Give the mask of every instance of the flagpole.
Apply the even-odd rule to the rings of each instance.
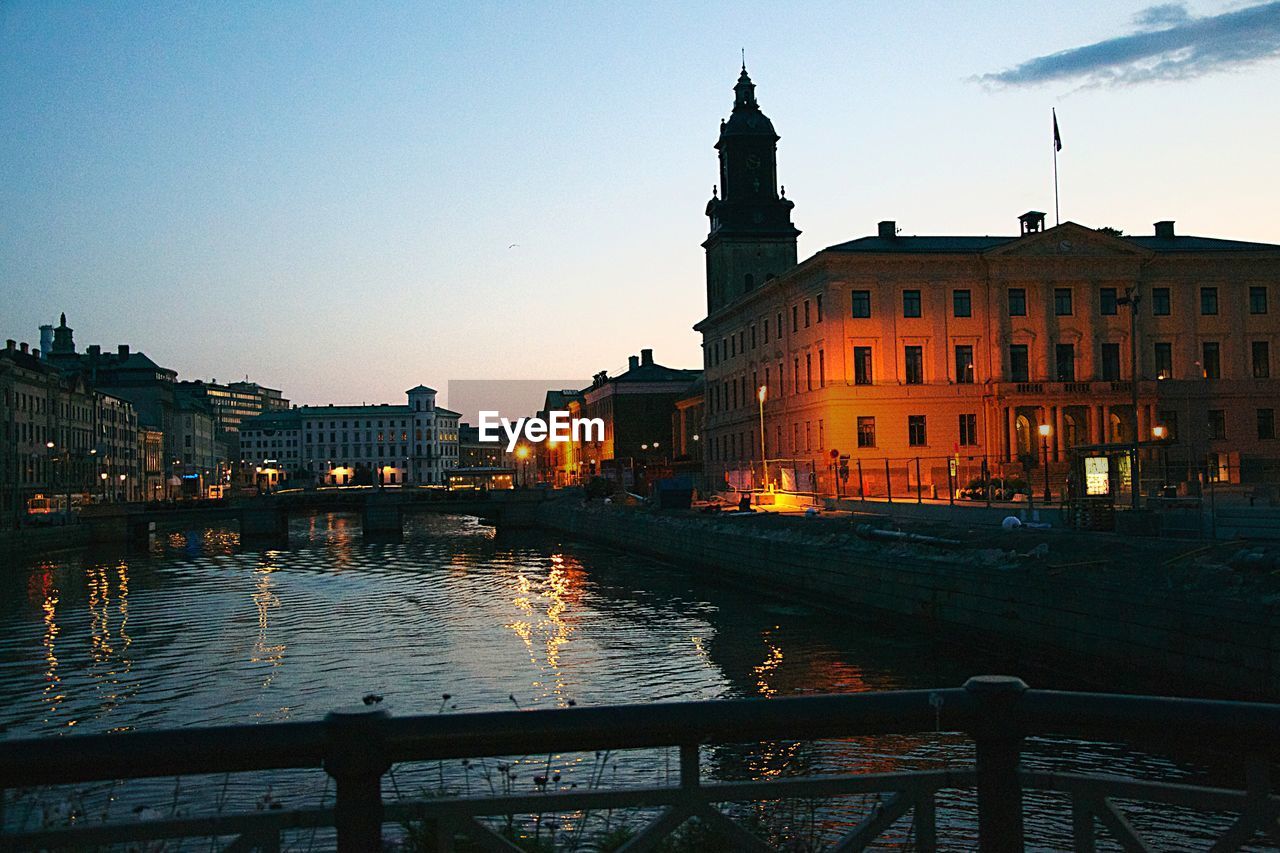
[[[1057,155],[1059,147],[1059,138],[1056,119],[1056,109],[1052,110],[1053,118],[1054,133],[1053,146],[1054,186],[1055,196],[1055,226],[1060,224],[1059,192],[1058,171]]]

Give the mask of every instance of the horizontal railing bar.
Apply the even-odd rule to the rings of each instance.
[[[553,752],[579,752],[676,746],[682,744],[743,743],[771,740],[810,740],[969,728],[975,721],[977,701],[963,688],[797,697],[646,704],[642,706],[613,706],[390,718],[383,730],[392,760],[429,760]]]
[[[125,823],[113,823],[7,834],[0,834],[6,850],[38,849],[108,844],[190,837],[220,837],[247,834],[258,834],[310,828],[331,827],[334,823],[334,812],[332,808],[293,810],[198,817],[147,820]]]
[[[386,759],[391,762],[546,753],[636,749],[710,743],[746,743],[770,740],[791,741],[941,731],[971,731],[980,724],[978,699],[968,690],[956,688],[769,699],[751,699],[397,717],[374,723]],[[113,779],[320,767],[329,749],[330,727],[322,721],[0,741],[0,789]],[[1092,739],[1172,737],[1206,747],[1247,748],[1251,753],[1280,754],[1280,705],[1255,703],[1027,690],[1013,703],[1014,718],[1024,733],[1073,735]]]
[[[858,794],[908,792],[913,796],[946,788],[972,788],[975,783],[975,774],[971,769],[878,773],[761,781],[711,783],[689,788],[674,786],[564,791],[522,795],[437,798],[407,802],[388,802],[385,807],[387,819],[434,818],[539,812],[560,812],[617,808],[648,808],[690,803],[742,802],[805,798],[826,798]]]
[[[1091,796],[1159,803],[1209,811],[1242,812],[1250,801],[1251,793],[1241,790],[1141,780],[1100,774],[1084,774],[1022,771],[1019,775],[1026,789],[1047,790]],[[1280,796],[1271,795],[1266,798],[1273,805],[1280,806]]]
[[[908,792],[913,795],[945,788],[971,788],[975,780],[971,769],[868,774],[749,782],[713,783],[694,788],[662,787],[563,792],[518,796],[449,798],[387,803],[384,816],[387,822],[446,817],[627,808],[660,807],[685,802],[707,803],[761,801],[778,799],[832,797],[872,793]],[[44,830],[2,836],[15,849],[117,843],[184,837],[214,837],[334,825],[332,808],[196,818],[166,819]]]
[[[1280,758],[1280,741],[1274,734],[1280,730],[1280,704],[1039,690],[1027,690],[1018,702],[1016,713],[1028,733],[1060,734],[1090,738],[1137,738],[1195,742],[1207,747],[1236,745],[1246,747],[1251,754],[1263,753]]]
[[[320,767],[326,750],[326,725],[319,721],[86,735],[0,741],[0,789],[128,778],[208,774],[297,768]]]

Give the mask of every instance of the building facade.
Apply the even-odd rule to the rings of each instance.
[[[28,501],[38,497],[57,499],[59,508],[102,500],[135,500],[140,494],[136,411],[130,403],[89,387],[77,373],[66,374],[43,358],[39,350],[9,340],[0,355],[0,516],[6,524],[19,523],[27,513]]]
[[[239,428],[242,463],[267,485],[294,480],[330,485],[446,485],[448,472],[459,465],[459,414],[435,405],[436,391],[421,385],[407,391],[407,405],[293,407],[289,411],[270,413],[243,420]]]
[[[776,479],[758,464],[762,454],[825,477],[833,452],[856,460],[925,460],[915,479],[921,486],[948,482],[948,460],[963,458],[1025,471],[1043,460],[1064,472],[1070,447],[1167,437],[1194,479],[1202,474],[1245,479],[1280,458],[1275,426],[1280,390],[1275,354],[1280,343],[1280,245],[1179,235],[1171,221],[1158,222],[1151,236],[1124,236],[1071,223],[1045,229],[1043,213],[1025,213],[1013,237],[902,236],[895,222],[880,222],[875,234],[828,248],[799,264],[785,265],[791,205],[771,184],[776,174],[772,125],[761,116],[745,71],[735,90],[734,118],[723,124],[719,144],[723,192],[708,205],[707,316],[694,327],[703,335],[706,413],[703,453],[707,471],[721,479],[729,471],[755,470],[753,484]]]
[[[688,398],[700,379],[701,370],[672,368],[656,363],[651,349],[642,349],[639,355],[629,356],[627,371],[611,377],[606,370],[596,373],[590,386],[579,391],[554,391],[548,393],[544,410],[538,414],[545,419],[554,407],[567,411],[570,419],[599,419],[603,424],[603,438],[553,443],[546,441],[540,443],[534,456],[538,464],[537,478],[557,486],[586,482],[596,475],[606,475],[630,485],[637,470],[650,465],[669,463],[674,457],[672,428],[677,402]]]

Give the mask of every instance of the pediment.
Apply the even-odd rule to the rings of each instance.
[[[985,254],[989,256],[1020,257],[1036,257],[1053,256],[1065,258],[1080,257],[1144,257],[1152,254],[1149,250],[1136,246],[1122,238],[1118,238],[1072,222],[1066,222],[1041,232],[1025,235],[1013,241],[988,250]]]

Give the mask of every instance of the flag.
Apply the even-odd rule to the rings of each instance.
[[[1055,151],[1059,151],[1062,150],[1062,143],[1058,125],[1056,118],[1056,108],[1053,112],[1053,134]]]

